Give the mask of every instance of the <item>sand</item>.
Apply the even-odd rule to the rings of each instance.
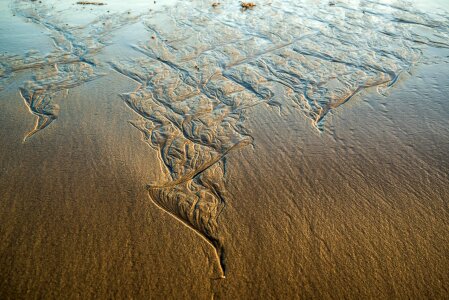
[[[449,21],[444,2],[335,1],[318,3],[314,1],[263,1],[246,10],[239,2],[223,1],[218,6],[206,1],[150,3],[141,0],[125,6],[118,1],[106,1],[104,5],[79,5],[69,2],[15,0],[3,4],[0,37],[0,195],[0,298],[139,298],[220,298],[447,298],[449,277],[449,105],[446,99],[449,92]]]

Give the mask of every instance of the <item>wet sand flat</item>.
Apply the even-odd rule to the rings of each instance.
[[[0,269],[0,298],[193,298],[242,299],[262,298],[426,298],[443,299],[449,297],[449,102],[449,16],[446,2],[360,1],[262,1],[246,6],[237,1],[135,2],[125,5],[117,1],[90,3],[15,0],[2,3],[0,39]]]

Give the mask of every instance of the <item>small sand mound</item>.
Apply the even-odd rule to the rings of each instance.
[[[253,2],[241,2],[241,7],[244,9],[251,9],[257,5]]]
[[[82,5],[95,5],[100,6],[105,5],[107,4],[102,2],[98,2],[82,1],[78,1],[77,4]]]

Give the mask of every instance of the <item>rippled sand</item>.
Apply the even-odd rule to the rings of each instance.
[[[118,1],[106,1],[105,5],[71,2],[13,0],[3,2],[0,25],[0,178],[0,242],[0,298],[144,298],[159,297],[232,298],[448,298],[449,266],[449,101],[449,14],[446,2],[360,1],[261,1],[246,10],[238,1],[211,2],[207,1],[136,1],[126,6]]]

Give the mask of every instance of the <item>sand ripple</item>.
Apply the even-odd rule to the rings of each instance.
[[[231,151],[250,144],[253,140],[244,123],[246,110],[261,104],[281,110],[287,107],[295,107],[319,131],[323,131],[327,115],[364,89],[376,87],[382,93],[393,86],[402,74],[421,62],[427,62],[422,52],[429,48],[449,48],[449,18],[443,14],[429,14],[414,10],[411,4],[396,5],[374,1],[342,1],[318,4],[305,1],[275,1],[268,4],[259,3],[252,10],[241,10],[238,3],[224,0],[219,7],[184,1],[169,9],[133,17],[126,13],[101,16],[95,21],[84,26],[71,27],[60,22],[57,15],[51,15],[51,9],[24,1],[16,1],[14,8],[18,14],[44,27],[50,32],[55,45],[54,52],[43,57],[36,55],[29,57],[3,56],[0,66],[0,79],[4,82],[12,73],[28,70],[35,74],[32,80],[24,84],[20,92],[32,113],[38,116],[36,126],[27,137],[48,126],[58,116],[58,107],[52,103],[55,97],[62,97],[61,92],[95,79],[100,75],[95,55],[106,46],[112,32],[132,22],[143,22],[148,33],[148,40],[132,46],[140,58],[108,62],[111,68],[138,83],[138,89],[122,95],[123,101],[140,117],[131,124],[142,132],[145,141],[156,150],[169,175],[165,180],[148,185],[149,194],[154,203],[199,234],[215,249],[220,266],[221,276],[225,275],[224,241],[220,232],[218,218],[227,201],[224,179],[225,174],[224,157]]]

